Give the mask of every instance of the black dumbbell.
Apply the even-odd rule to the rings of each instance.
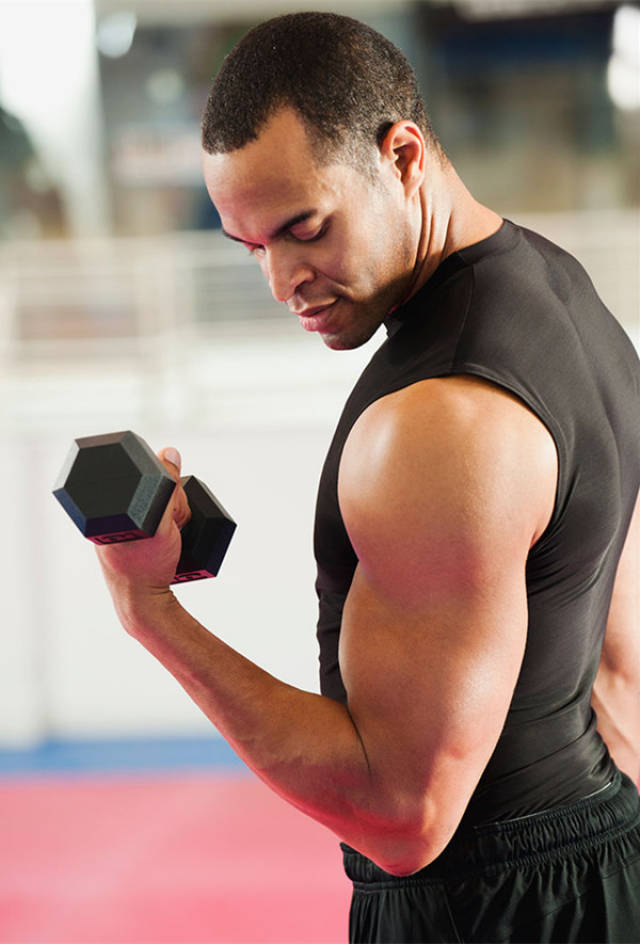
[[[53,490],[55,496],[85,537],[100,545],[136,540],[153,536],[174,490],[175,481],[144,440],[131,430],[75,439]],[[191,511],[191,518],[182,530],[182,551],[173,583],[179,583],[215,576],[218,572],[232,537],[236,524],[205,485],[193,476],[184,476],[180,480],[186,494]]]

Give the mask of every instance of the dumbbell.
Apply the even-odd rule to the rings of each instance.
[[[84,536],[96,544],[103,545],[143,539],[154,535],[173,492],[176,482],[144,440],[131,430],[75,439],[53,489],[54,495]],[[181,531],[182,551],[173,583],[187,582],[217,575],[236,527],[235,523],[203,482],[193,476],[185,476],[180,479],[191,509],[191,518]]]

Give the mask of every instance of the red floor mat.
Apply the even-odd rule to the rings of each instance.
[[[141,776],[0,781],[0,940],[6,944],[165,944],[199,944],[203,942],[293,942],[300,944],[343,942],[347,939],[349,884],[342,871],[340,851],[332,833],[295,811],[251,776],[179,775],[159,777]]]

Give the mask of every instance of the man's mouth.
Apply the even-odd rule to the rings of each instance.
[[[337,299],[332,302],[325,305],[320,305],[306,308],[297,313],[301,325],[306,331],[325,332],[333,313],[333,309],[338,300]]]

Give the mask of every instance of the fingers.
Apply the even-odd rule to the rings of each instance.
[[[180,484],[181,462],[181,456],[177,449],[173,447],[168,447],[161,450],[157,455],[171,476],[175,479],[177,486],[171,500],[170,506],[173,519],[179,529],[182,529],[186,523],[190,520],[191,514],[187,499],[184,490]]]

